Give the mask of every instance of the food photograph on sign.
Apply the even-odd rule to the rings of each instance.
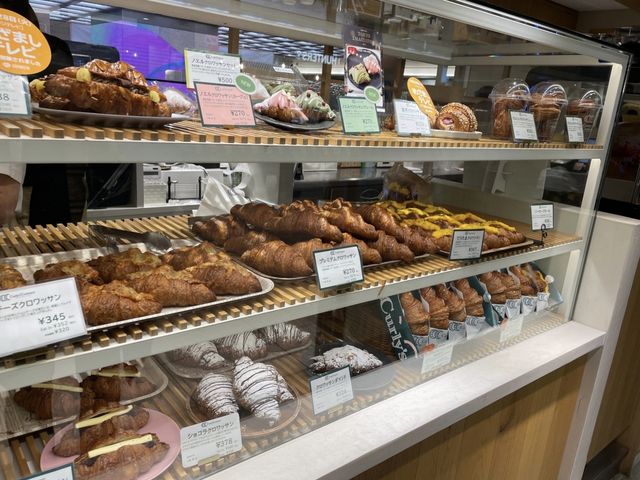
[[[348,96],[365,96],[365,88],[374,87],[379,93],[376,106],[381,109],[384,104],[384,81],[382,65],[382,54],[381,50],[382,40],[380,33],[369,29],[352,26],[346,26],[343,31],[345,46],[345,84]]]

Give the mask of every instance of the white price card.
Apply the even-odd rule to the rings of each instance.
[[[73,465],[72,463],[59,467],[53,468],[29,477],[24,478],[23,480],[74,480]]]
[[[344,368],[327,373],[310,379],[310,385],[314,414],[317,415],[349,401],[353,400],[354,396],[352,387],[349,366]]]
[[[0,116],[31,116],[31,106],[29,90],[27,78],[23,76],[0,72]]]
[[[514,142],[527,141],[532,141],[537,142],[538,138],[533,113],[518,111],[510,111],[510,116],[513,138]]]
[[[415,102],[395,99],[394,104],[395,127],[398,135],[403,136],[419,135],[424,136],[431,136],[431,130],[428,116],[423,113]]]
[[[194,89],[194,82],[229,85],[234,85],[235,78],[241,71],[240,60],[240,56],[222,54],[193,50],[185,49],[184,53],[187,88]]]
[[[445,366],[451,363],[453,349],[454,345],[452,343],[446,344],[437,345],[434,349],[423,354],[421,373],[425,374],[431,371]]]
[[[534,231],[538,231],[544,229],[549,230],[554,228],[554,204],[533,204],[530,206],[531,210],[531,229]]]
[[[348,245],[350,246],[314,251],[313,255],[318,286],[320,290],[324,290],[338,287],[360,282],[364,280],[363,266],[360,251],[356,245]]]
[[[0,357],[14,353],[52,344],[87,334],[87,330],[74,277],[52,281],[8,290],[0,291],[0,330],[3,336],[3,340],[0,344]]]
[[[181,452],[182,466],[186,468],[195,466],[201,463],[205,463],[241,450],[242,446],[240,419],[238,413],[234,413],[219,418],[182,428],[180,432],[181,438]]]
[[[481,257],[485,230],[481,229],[477,230],[463,230],[454,230],[452,239],[451,250],[449,256],[449,260],[460,260],[477,259]]]
[[[584,132],[583,127],[582,118],[579,117],[565,116],[566,122],[567,139],[569,143],[584,143]]]
[[[291,68],[278,66],[273,66],[274,71],[278,73],[294,74],[294,72]]]
[[[518,336],[522,332],[524,315],[519,315],[519,316],[512,318],[504,320],[500,325],[500,344],[511,339]]]

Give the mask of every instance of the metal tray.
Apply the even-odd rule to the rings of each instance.
[[[50,263],[68,260],[74,260],[87,261],[102,255],[106,255],[115,252],[112,248],[96,248],[76,250],[64,252],[6,258],[3,262],[15,267],[29,283],[33,283],[33,273]],[[171,315],[183,314],[197,311],[203,309],[241,300],[245,300],[266,294],[274,288],[274,284],[272,280],[265,278],[260,274],[256,274],[262,288],[260,292],[236,296],[221,296],[215,301],[187,307],[164,307],[160,313],[94,326],[87,326],[87,332],[99,331],[165,317]],[[120,245],[116,248],[121,251],[136,247],[143,251],[148,250],[144,244],[132,244],[128,245]],[[175,247],[195,244],[194,242],[184,241],[172,242]]]
[[[76,415],[64,418],[41,420],[36,418],[13,401],[13,391],[0,392],[0,410],[3,414],[0,418],[0,441],[67,423],[76,419]],[[121,404],[126,405],[141,401],[159,394],[168,386],[168,377],[153,359],[149,357],[144,359],[134,361],[140,370],[141,374],[157,387],[153,392],[143,396],[120,402]],[[76,380],[80,381],[91,373],[80,375],[75,375]]]
[[[119,127],[124,128],[159,128],[169,124],[176,123],[181,121],[190,120],[189,116],[174,114],[170,117],[140,116],[108,114],[42,108],[34,105],[33,111],[53,120],[75,123],[91,126]]]
[[[481,256],[485,256],[497,253],[500,253],[510,251],[527,247],[533,245],[536,241],[528,239],[521,243],[498,248],[486,250],[481,253]],[[439,254],[448,258],[450,252],[442,250],[439,253]]]

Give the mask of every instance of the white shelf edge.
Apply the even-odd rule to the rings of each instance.
[[[248,158],[260,163],[295,163],[300,161],[300,152],[312,153],[314,162],[329,163],[359,161],[373,162],[378,161],[402,162],[407,161],[475,161],[506,160],[510,161],[580,159],[605,158],[603,149],[553,148],[491,148],[407,147],[327,146],[317,145],[215,144],[200,142],[171,142],[142,140],[136,141],[123,140],[119,141],[87,139],[57,139],[9,138],[0,136],[4,151],[0,158],[0,162],[29,163],[46,163],[49,158],[65,158],[66,163],[121,163],[123,158],[132,163],[155,163],[172,158],[184,158],[188,155],[190,162],[210,162],[213,154],[232,162],[246,162]]]
[[[241,314],[236,317],[209,324],[205,322],[198,326],[188,325],[183,329],[175,329],[169,333],[161,332],[152,337],[145,334],[143,338],[136,340],[129,338],[123,345],[113,341],[107,346],[101,347],[94,344],[93,349],[89,351],[76,350],[73,354],[65,355],[58,353],[55,357],[10,368],[0,368],[0,389],[11,390],[32,384],[103,367],[114,363],[115,359],[122,362],[161,353],[196,343],[205,339],[214,339],[324,312],[377,300],[383,296],[389,296],[502,268],[517,264],[531,262],[581,249],[583,245],[582,240],[546,249],[512,255],[487,261],[482,261],[469,265],[461,265],[459,268],[415,278],[389,283],[379,286],[349,292],[324,298],[318,296],[315,300],[250,314]]]
[[[423,384],[336,421],[209,477],[215,480],[253,479],[260,480],[279,480],[300,478],[300,472],[304,472],[304,478],[351,478],[419,442],[561,367],[601,347],[604,342],[605,332],[572,321],[440,376]],[[321,452],[321,455],[308,455],[309,452]]]

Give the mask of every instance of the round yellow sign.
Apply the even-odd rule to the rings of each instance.
[[[430,122],[433,127],[438,116],[438,112],[430,96],[422,82],[414,77],[410,77],[407,82],[407,86],[409,93],[422,112],[429,117]]]
[[[51,61],[51,52],[49,44],[40,30],[30,21],[24,17],[12,11],[0,8],[0,71],[21,75],[29,75],[38,73],[46,69]]]

